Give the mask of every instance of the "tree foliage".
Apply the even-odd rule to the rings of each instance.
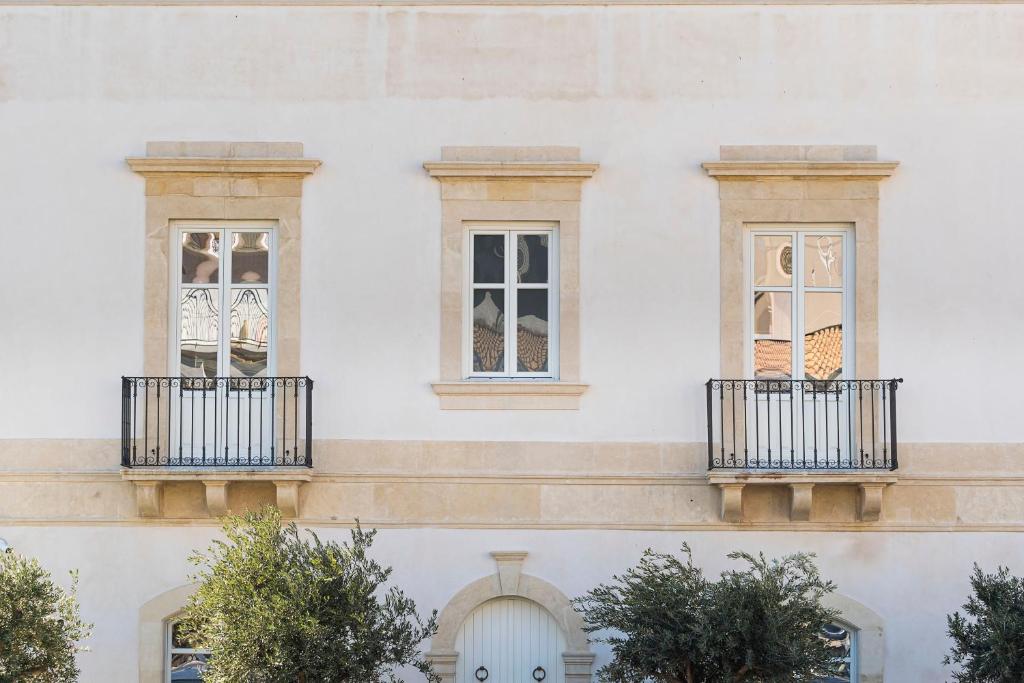
[[[762,555],[734,552],[727,557],[745,562],[744,569],[725,571],[717,581],[710,581],[693,563],[689,545],[682,545],[683,557],[646,551],[637,565],[573,601],[584,617],[589,632],[608,631],[599,641],[611,644],[613,660],[597,672],[601,680],[619,683],[641,683],[647,679],[669,683],[773,683],[811,681],[837,671],[842,662],[820,637],[821,627],[839,616],[820,604],[821,598],[835,589],[833,584],[822,579],[810,555],[798,554],[770,561]]]
[[[211,649],[210,667],[203,679],[212,683],[318,683],[395,681],[394,667],[411,665],[432,678],[428,663],[419,654],[419,643],[436,632],[436,612],[424,622],[417,614],[414,602],[395,587],[384,587],[392,571],[367,556],[377,531],[363,531],[357,524],[348,543],[324,542],[311,532],[302,537],[294,523],[282,528],[279,510],[270,506],[257,513],[225,518],[224,529],[227,541],[216,541],[205,554],[195,552],[190,560],[199,567],[198,589],[185,608],[181,631],[197,647]]]
[[[953,647],[943,663],[958,665],[960,669],[952,675],[958,683],[1014,683],[1024,680],[1024,579],[1010,575],[1008,568],[998,567],[995,574],[986,574],[975,564],[971,580],[973,593],[962,607],[966,615],[957,612],[947,617],[948,634],[953,640]]]
[[[35,559],[27,558],[10,550],[0,553],[0,683],[63,683],[77,680],[79,672],[75,659],[76,653],[86,649],[78,644],[91,633],[91,625],[81,620],[76,596],[77,576],[73,571],[71,587],[68,591],[57,585]]]

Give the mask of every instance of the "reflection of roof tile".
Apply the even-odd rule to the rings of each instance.
[[[805,370],[807,377],[818,379],[831,379],[837,377],[842,371],[843,342],[841,325],[833,325],[816,331],[805,336]]]
[[[805,378],[816,379],[829,379],[837,377],[842,372],[842,357],[843,353],[841,325],[833,325],[805,335]],[[791,377],[791,346],[790,341],[763,339],[755,343],[755,366],[758,376],[783,377]]]

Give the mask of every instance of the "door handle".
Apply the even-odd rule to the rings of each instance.
[[[546,678],[546,671],[542,666],[538,666],[533,670],[532,675],[533,679],[539,683]]]

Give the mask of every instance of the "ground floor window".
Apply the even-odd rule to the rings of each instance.
[[[838,658],[843,661],[843,665],[838,675],[830,676],[819,679],[818,683],[856,683],[859,679],[857,671],[857,634],[856,630],[840,623],[831,623],[822,628],[821,637]]]
[[[209,650],[196,648],[181,634],[178,622],[173,622],[168,625],[167,635],[166,681],[177,683],[200,683],[203,679],[203,674],[207,667],[207,662],[210,654]]]

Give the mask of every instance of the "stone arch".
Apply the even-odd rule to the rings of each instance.
[[[490,553],[498,565],[495,573],[472,582],[456,593],[439,613],[438,630],[431,642],[431,650],[426,656],[443,683],[454,683],[456,662],[459,654],[455,649],[455,640],[461,625],[472,611],[489,600],[500,597],[520,597],[537,603],[549,612],[565,633],[568,650],[563,655],[566,683],[589,683],[594,656],[590,649],[582,618],[573,608],[568,597],[552,584],[540,578],[522,573],[521,568],[528,553],[517,551],[498,551]]]
[[[139,683],[163,683],[165,679],[164,667],[166,655],[165,650],[167,622],[180,612],[197,587],[193,584],[187,584],[170,589],[154,597],[142,605],[139,610],[138,659]]]
[[[843,622],[857,630],[857,661],[859,677],[859,683],[883,683],[885,654],[884,625],[882,617],[867,606],[845,595],[832,593],[821,599],[825,606],[839,611]]]

